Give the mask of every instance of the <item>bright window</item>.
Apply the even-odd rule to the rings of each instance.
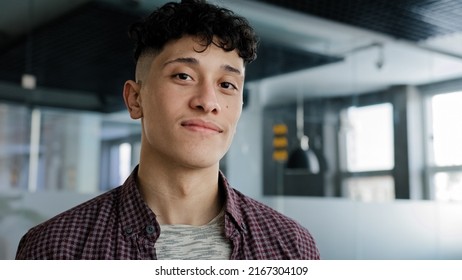
[[[433,119],[432,123],[433,127],[433,141],[434,161],[437,166],[441,166],[462,165],[462,92],[457,92],[453,93],[443,94],[436,95],[432,97],[432,109]]]
[[[439,172],[434,175],[434,183],[436,187],[435,192],[435,196],[436,200],[443,201],[462,201],[462,172]]]
[[[431,184],[433,187],[433,196],[436,200],[443,201],[462,201],[462,109],[462,91],[435,95],[431,99],[431,141],[430,171]]]
[[[394,181],[392,176],[370,176],[366,177],[356,177],[349,178],[345,180],[344,188],[343,192],[347,195],[346,196],[354,200],[362,201],[367,202],[376,201],[389,201],[395,199]]]
[[[394,168],[394,152],[393,129],[393,106],[389,103],[360,107],[351,107],[347,109],[346,116],[346,122],[347,126],[346,133],[346,167],[349,172],[353,172],[377,170],[386,170]]]
[[[395,199],[394,181],[391,171],[394,166],[393,106],[389,103],[381,103],[381,104],[359,107],[351,107],[343,111],[341,120],[342,126],[340,135],[341,163],[345,176],[342,182],[342,191],[343,195],[352,199],[362,201],[386,201]]]

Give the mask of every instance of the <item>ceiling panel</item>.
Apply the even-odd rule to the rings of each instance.
[[[427,39],[431,37],[445,35],[462,31],[462,1],[458,0],[382,0],[345,0],[341,1],[335,0],[292,0],[288,1],[284,0],[256,0],[256,2],[261,2],[320,17],[342,23],[371,30],[389,35],[395,38],[408,40],[416,42]]]
[[[50,23],[35,30],[28,35],[19,38],[15,44],[9,44],[1,50],[0,59],[0,79],[15,84],[21,84],[21,78],[24,73],[35,75],[37,82],[37,87],[77,91],[83,94],[96,95],[100,102],[100,107],[95,109],[102,111],[120,110],[122,106],[121,90],[125,80],[131,78],[134,72],[134,65],[131,53],[132,45],[127,39],[127,26],[139,17],[105,4],[91,2],[80,7]],[[37,103],[47,103],[46,100],[36,100]],[[67,100],[63,96],[63,104]]]

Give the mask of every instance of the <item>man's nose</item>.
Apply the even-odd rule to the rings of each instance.
[[[218,101],[217,94],[218,89],[211,83],[203,82],[199,87],[198,85],[197,91],[194,96],[191,100],[191,106],[192,108],[201,110],[207,113],[211,112],[218,113],[221,109]]]

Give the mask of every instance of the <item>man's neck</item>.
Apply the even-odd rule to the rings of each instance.
[[[141,162],[138,171],[138,183],[142,197],[155,214],[160,224],[177,224],[200,225],[206,224],[216,216],[222,208],[224,203],[221,197],[218,185],[218,166],[209,168],[196,170],[167,168],[152,168],[152,165],[146,164],[146,165]]]

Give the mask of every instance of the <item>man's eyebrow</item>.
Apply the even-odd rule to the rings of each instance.
[[[241,71],[238,69],[230,65],[226,64],[225,64],[220,67],[226,71],[235,73],[239,75],[242,75]]]
[[[164,67],[168,65],[168,64],[177,63],[194,64],[199,64],[199,61],[196,59],[192,57],[178,57],[180,58],[173,59],[168,61],[164,63]]]
[[[195,58],[191,57],[180,57],[168,61],[164,63],[164,67],[170,64],[175,63],[180,63],[198,65],[200,61]],[[242,72],[238,69],[232,66],[227,64],[223,64],[221,67],[224,71],[235,73],[239,75],[242,75]]]

